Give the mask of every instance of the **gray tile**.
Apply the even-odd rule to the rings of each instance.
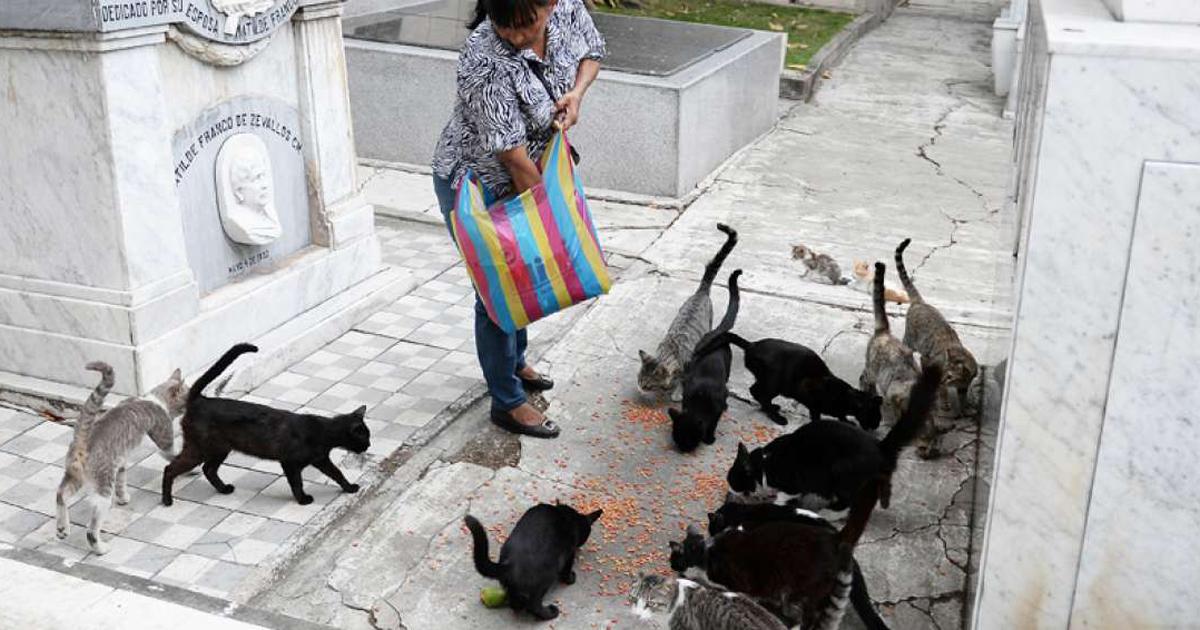
[[[269,519],[250,534],[249,537],[256,540],[274,543],[281,543],[285,541],[293,535],[298,530],[300,526],[296,524],[275,520]]]
[[[197,578],[193,584],[220,593],[227,594],[234,590],[251,572],[253,567],[238,565],[230,562],[220,561]]]

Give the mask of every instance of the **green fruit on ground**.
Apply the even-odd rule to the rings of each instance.
[[[500,587],[486,587],[481,590],[480,598],[485,607],[490,608],[496,608],[505,605],[506,601],[506,593],[504,589]]]

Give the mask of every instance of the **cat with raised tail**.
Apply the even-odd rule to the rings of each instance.
[[[57,536],[62,540],[69,536],[71,528],[67,505],[72,495],[82,489],[89,492],[93,510],[86,537],[92,552],[105,554],[109,548],[100,537],[104,520],[114,500],[120,506],[129,502],[126,480],[127,459],[131,451],[141,443],[143,436],[148,436],[160,450],[160,454],[169,462],[174,456],[174,440],[173,420],[184,413],[189,392],[178,369],[143,398],[128,398],[101,415],[104,400],[114,384],[114,371],[108,364],[99,361],[86,364],[86,369],[101,373],[100,381],[85,403],[75,424],[75,432],[68,451],[64,473],[56,494]]]
[[[718,327],[704,336],[698,344],[695,352],[684,371],[681,409],[668,408],[668,414],[672,423],[672,438],[677,448],[683,452],[690,452],[696,449],[700,443],[711,444],[715,443],[715,431],[720,418],[727,408],[728,389],[727,385],[731,369],[732,355],[726,335],[734,325],[740,304],[738,281],[743,270],[738,269],[731,274],[729,280],[729,301],[726,312]]]
[[[895,422],[906,407],[909,393],[917,379],[921,369],[914,351],[891,334],[883,293],[886,266],[879,262],[875,264],[873,299],[873,308],[875,325],[873,335],[867,345],[864,369],[860,377],[860,390],[873,391],[881,397],[881,413],[885,421]]]
[[[641,576],[631,591],[632,613],[646,626],[671,630],[787,630],[786,626],[774,615],[748,597],[694,580],[656,575]]]
[[[592,526],[602,515],[602,509],[585,515],[566,505],[539,504],[526,511],[518,521],[501,548],[498,562],[492,562],[489,556],[487,534],[482,524],[468,513],[463,520],[473,539],[473,560],[477,571],[484,577],[498,580],[504,588],[508,605],[515,611],[525,611],[542,620],[552,620],[560,614],[557,606],[543,604],[543,598],[555,583],[573,584],[577,578],[573,568],[578,549],[584,545],[590,536]]]
[[[833,510],[845,510],[865,483],[879,480],[881,506],[889,507],[892,477],[901,450],[917,436],[932,409],[941,377],[940,366],[928,365],[923,371],[908,399],[908,406],[882,441],[854,426],[838,422],[811,422],[752,451],[739,442],[737,456],[727,475],[727,481],[734,492],[751,499],[786,504],[797,502],[804,507],[827,507]]]
[[[926,302],[911,280],[903,260],[903,253],[912,241],[907,238],[895,249],[895,260],[898,274],[911,300],[907,311],[903,343],[922,355],[922,360],[936,363],[942,367],[944,374],[940,408],[960,416],[966,414],[969,387],[979,372],[978,363],[970,351],[966,349],[958,335],[937,308]],[[923,457],[933,457],[940,453],[939,443],[941,430],[937,425],[936,417],[929,424],[918,451]],[[952,393],[957,404],[950,403]]]
[[[682,379],[684,369],[701,339],[711,329],[713,313],[710,291],[722,264],[737,243],[737,231],[724,224],[718,223],[716,228],[726,234],[726,240],[713,259],[707,264],[699,287],[681,306],[653,356],[639,349],[639,355],[641,363],[637,381],[639,390],[645,395],[659,397],[670,397],[677,389]]]
[[[366,407],[330,418],[275,409],[265,405],[239,400],[204,396],[202,391],[241,355],[257,351],[257,347],[242,342],[232,347],[196,381],[189,394],[182,426],[184,441],[180,453],[164,470],[162,482],[162,503],[168,506],[173,503],[172,490],[174,478],[202,464],[202,472],[219,494],[231,494],[236,488],[220,479],[218,471],[227,456],[234,451],[280,463],[294,497],[302,505],[313,503],[313,497],[305,493],[301,473],[305,467],[312,465],[333,480],[347,493],[356,493],[360,486],[350,483],[330,459],[330,452],[336,447],[361,454],[370,447],[370,432],[363,419]]]
[[[811,420],[820,420],[826,413],[844,422],[852,415],[863,429],[873,430],[879,426],[881,398],[872,391],[861,392],[836,376],[816,352],[802,345],[780,339],[764,339],[751,342],[733,333],[726,333],[727,341],[743,349],[745,366],[756,379],[748,391],[770,419],[780,425],[787,425],[787,419],[773,401],[777,396],[783,396],[796,401],[807,408]]]
[[[670,564],[673,570],[687,577],[705,581],[751,597],[776,614],[788,624],[806,630],[835,630],[839,626],[850,598],[853,579],[853,550],[866,526],[878,498],[879,479],[872,479],[857,491],[846,523],[840,531],[832,531],[826,527],[786,521],[768,522],[751,529],[739,528],[727,530],[707,541],[694,526],[689,526],[686,538],[681,543],[671,542]]]

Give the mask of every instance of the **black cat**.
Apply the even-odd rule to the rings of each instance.
[[[772,402],[775,397],[781,395],[795,400],[806,407],[812,420],[820,420],[826,413],[844,422],[848,416],[854,416],[861,428],[871,431],[878,427],[881,419],[880,405],[882,399],[877,395],[860,391],[833,374],[826,364],[816,352],[802,345],[779,339],[767,339],[751,342],[733,333],[726,333],[729,342],[743,349],[745,365],[756,379],[749,391],[769,418],[781,425],[787,425],[787,420],[780,412],[780,407]]]
[[[731,274],[729,280],[729,301],[725,315],[716,328],[702,337],[684,370],[681,409],[669,408],[668,413],[672,422],[672,439],[681,452],[690,452],[696,449],[700,443],[713,444],[715,440],[715,430],[721,416],[727,408],[728,383],[733,355],[724,335],[733,327],[739,307],[739,292],[737,282],[742,270],[738,269]]]
[[[184,441],[181,451],[164,469],[162,484],[162,504],[171,506],[173,479],[201,464],[204,475],[220,494],[230,494],[235,488],[218,477],[218,469],[231,451],[280,462],[295,499],[302,505],[310,504],[314,499],[304,492],[301,471],[310,464],[332,479],[347,493],[358,492],[359,486],[349,482],[329,458],[332,448],[342,448],[357,453],[365,452],[370,446],[370,432],[363,420],[365,405],[350,413],[329,418],[280,410],[259,404],[231,399],[206,397],[200,392],[242,354],[258,351],[254,344],[236,344],[199,378],[190,390],[186,413],[182,421]]]
[[[788,522],[817,527],[822,527],[829,531],[837,531],[833,525],[813,512],[798,508],[762,503],[739,503],[728,500],[717,511],[708,514],[710,537],[731,529],[740,529],[749,531],[763,524],[774,522]],[[879,615],[870,598],[865,579],[856,560],[852,560],[852,581],[849,595],[851,603],[867,630],[888,630],[888,626]]]
[[[557,582],[573,584],[576,578],[573,567],[577,550],[588,540],[592,525],[602,516],[602,509],[585,515],[566,505],[539,504],[526,511],[518,521],[501,548],[498,562],[492,562],[489,557],[487,534],[480,522],[468,513],[463,520],[473,536],[473,558],[476,569],[482,576],[498,580],[505,590],[508,604],[514,611],[526,611],[542,620],[554,619],[560,613],[556,606],[543,604],[542,600],[550,588]]]
[[[823,524],[810,524],[788,521],[769,521],[750,528],[742,527],[725,530],[708,541],[692,526],[683,542],[670,544],[670,565],[677,573],[720,585],[729,590],[747,595],[774,612],[789,624],[805,629],[833,629],[839,626],[847,603],[851,598],[854,568],[853,550],[866,525],[878,497],[879,482],[873,479],[858,492],[846,523],[839,532]]]
[[[782,504],[813,495],[830,502],[829,509],[845,510],[865,483],[878,479],[882,482],[879,491],[881,505],[886,509],[890,503],[891,480],[900,450],[914,439],[927,419],[936,397],[942,370],[934,364],[928,364],[911,390],[908,406],[882,441],[854,426],[837,422],[811,422],[753,451],[739,443],[737,456],[726,477],[732,490],[745,496],[772,500]]]

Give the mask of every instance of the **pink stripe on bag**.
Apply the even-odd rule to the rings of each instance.
[[[492,302],[490,288],[487,281],[486,275],[480,268],[479,257],[458,211],[450,213],[455,222],[455,234],[458,244],[462,250],[468,273],[475,284],[478,295],[489,313],[495,313],[495,308]]]
[[[586,299],[586,294],[572,263],[571,255],[564,249],[564,242],[549,199],[543,185],[535,188],[535,197],[537,201],[537,209],[550,241],[551,249],[559,268],[562,272],[562,278],[573,301],[577,303]]]
[[[508,218],[506,204],[500,206],[489,212],[503,251],[506,265],[509,269],[520,300],[524,308],[530,322],[541,318],[543,313],[535,292],[523,289],[534,287],[534,282],[532,272],[521,253],[519,245]]]

